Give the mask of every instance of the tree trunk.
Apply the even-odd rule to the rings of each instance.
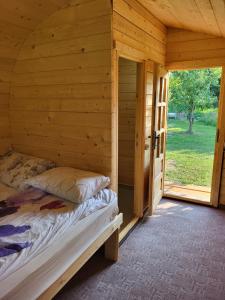
[[[194,117],[193,112],[192,112],[188,113],[188,114],[187,118],[189,122],[189,127],[187,133],[189,134],[193,134],[193,129]]]

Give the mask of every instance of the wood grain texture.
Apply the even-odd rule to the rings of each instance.
[[[223,153],[223,164],[222,171],[221,182],[220,191],[219,200],[219,204],[224,205],[225,205],[225,153]]]
[[[190,69],[199,68],[220,66],[225,64],[225,38],[210,35],[183,30],[170,28],[168,30],[167,42],[166,57],[166,64],[167,68],[172,70],[179,69]]]
[[[225,4],[223,0],[159,0],[155,1],[143,0],[138,0],[140,4],[141,4],[164,24],[169,27],[173,27],[200,32],[211,34],[223,37],[225,37]]]
[[[153,79],[154,63],[150,62],[146,64],[145,69],[145,138],[145,148],[147,145],[147,148],[144,153],[145,158],[144,161],[144,204],[143,209],[144,209],[148,206],[149,190],[149,181],[151,162],[151,150],[153,138],[152,137],[152,126],[153,94]]]
[[[225,173],[223,167],[222,169],[224,154],[225,132],[225,124],[224,120],[225,108],[225,67],[222,68],[222,73],[220,87],[220,92],[218,112],[217,129],[217,137],[215,143],[215,150],[213,170],[212,178],[212,182],[211,197],[210,196],[211,203],[214,207],[218,207],[218,204],[222,204],[225,203],[224,194],[223,194],[225,183],[224,177]],[[220,192],[221,189],[221,194]]]
[[[165,54],[166,34],[167,30],[165,26],[149,12],[136,0],[129,1],[125,0],[113,0],[113,35],[115,47],[121,54],[132,59],[140,61],[149,59],[164,64],[165,60]]]
[[[162,67],[155,63],[153,71],[153,80],[152,103],[153,101],[152,110],[152,122],[151,135],[153,138],[151,145],[151,162],[149,176],[149,214],[152,215],[163,196],[164,190],[165,159],[166,129],[167,106],[168,94],[168,80],[167,71]]]
[[[105,258],[115,262],[118,260],[119,248],[119,229],[116,229],[114,232],[105,243],[104,246],[105,254]]]
[[[55,160],[60,165],[65,165],[100,172],[111,176],[112,145],[111,136],[112,121],[111,90],[111,53],[112,49],[111,26],[111,2],[107,0],[90,0],[88,1],[74,1],[74,5],[59,10],[43,21],[25,42],[18,56],[14,69],[10,93],[10,101],[9,105],[13,148],[22,152]]]
[[[0,25],[1,29],[0,36],[0,154],[1,154],[8,150],[10,146],[10,128],[8,115],[9,97],[10,92],[9,88],[12,75],[12,71],[16,61],[19,52],[25,40],[39,23],[48,16],[57,10],[69,4],[69,0],[48,1],[42,0],[35,0],[31,1],[23,0],[19,1],[13,0],[8,2],[1,1],[0,6]]]
[[[137,63],[126,59],[120,58],[119,61],[119,87],[118,110],[119,110],[118,117],[118,157],[118,183],[133,186],[134,184],[134,176],[135,154],[135,128],[136,116],[137,94]]]
[[[0,25],[1,29],[0,38],[0,154],[6,152],[10,145],[10,124],[8,116],[9,112],[10,82],[12,78],[12,74],[19,52],[21,53],[20,59],[25,60],[15,66],[27,66],[27,70],[22,74],[18,69],[18,76],[16,80],[20,86],[21,85],[28,87],[38,84],[42,85],[61,84],[72,84],[77,82],[79,66],[69,74],[62,75],[57,73],[53,77],[51,66],[57,66],[59,73],[64,66],[59,62],[64,61],[68,66],[73,58],[66,60],[64,56],[61,60],[62,54],[67,55],[71,53],[76,54],[80,53],[81,48],[86,49],[86,52],[105,49],[111,38],[109,33],[110,22],[107,22],[108,18],[109,10],[111,6],[110,1],[92,0],[35,0],[31,1],[23,0],[19,1],[14,0],[7,2],[1,1],[0,6]],[[110,72],[108,69],[96,70],[96,77],[95,81],[110,82],[109,76]],[[37,73],[36,62],[40,69],[43,72],[43,65],[49,59],[51,64],[46,65],[50,72]],[[16,101],[21,109],[27,107],[23,97],[20,102],[16,100],[10,103],[10,108]],[[39,97],[35,103],[42,103],[37,107],[43,109],[44,99]],[[87,70],[85,74],[90,74],[89,79],[93,78],[93,70]],[[34,65],[28,59],[39,59],[39,61],[33,61]],[[82,70],[84,84],[86,81],[84,71]],[[86,61],[89,62],[95,58],[87,57]],[[85,11],[92,12],[92,17],[88,16],[89,14]],[[60,55],[58,64],[55,62]],[[65,8],[70,4],[70,10]],[[55,17],[48,18],[53,13]],[[27,74],[29,70],[34,73]],[[19,51],[23,46],[23,52]],[[33,105],[29,102],[29,108]],[[68,17],[59,19],[61,16]],[[40,60],[43,56],[45,60]],[[46,26],[42,25],[46,22]],[[37,30],[33,30],[38,26]],[[103,57],[103,65],[105,61]],[[53,57],[52,60],[48,58]]]
[[[4,154],[5,153],[10,149],[10,130],[9,111],[9,85],[7,82],[5,86],[5,84],[3,85],[0,84],[0,155]]]
[[[225,154],[224,150],[225,142],[225,125],[224,121],[225,105],[225,67],[223,67],[222,78],[221,77],[220,98],[219,105],[218,124],[219,134],[218,141],[216,144],[215,153],[215,157],[213,173],[213,185],[212,196],[215,196],[214,198],[212,197],[211,200],[214,206],[223,205],[225,205]]]

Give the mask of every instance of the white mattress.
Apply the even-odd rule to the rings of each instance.
[[[57,240],[53,243],[48,248],[7,278],[1,281],[0,290],[1,299],[19,300],[32,299],[37,299],[51,284],[55,282],[82,253],[86,249],[90,246],[99,235],[104,231],[107,226],[114,218],[118,212],[117,198],[115,197],[108,206],[97,211],[86,217],[70,227],[63,236],[63,239]]]

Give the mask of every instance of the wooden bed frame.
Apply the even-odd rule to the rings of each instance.
[[[119,229],[123,221],[123,213],[119,213],[114,219],[106,228],[102,234],[98,236],[96,240],[82,253],[78,259],[74,261],[74,262],[60,277],[39,296],[38,300],[48,300],[53,298],[63,287],[81,268],[91,257],[104,243],[105,256],[108,260],[117,261],[118,257],[119,239]]]

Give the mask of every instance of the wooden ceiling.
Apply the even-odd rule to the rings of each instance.
[[[26,38],[34,29],[34,28],[50,15],[59,9],[64,7],[70,4],[77,5],[81,2],[91,0],[8,0],[10,1],[0,0],[0,66],[7,64],[10,70],[10,65],[12,66],[20,48]],[[138,1],[155,16],[167,26],[207,33],[225,37],[225,0],[131,0],[126,0],[129,4],[129,1],[133,2]]]
[[[225,37],[225,0],[138,0],[140,3],[167,26],[207,33]],[[7,46],[10,53],[16,48],[20,46],[24,39],[40,22],[57,10],[69,4],[79,4],[79,2],[88,0],[8,0],[10,1],[0,0],[0,46]]]
[[[167,26],[179,28],[221,36],[225,37],[225,0],[138,0],[138,1]]]
[[[155,16],[167,26],[207,33],[225,37],[225,0],[136,0],[139,2]],[[44,19],[55,11],[69,4],[79,4],[79,2],[89,0],[8,0],[10,1],[0,0],[0,35],[4,34],[4,23],[9,25],[9,27],[16,26],[22,30],[27,31],[31,31]],[[129,4],[129,0],[126,0]]]

